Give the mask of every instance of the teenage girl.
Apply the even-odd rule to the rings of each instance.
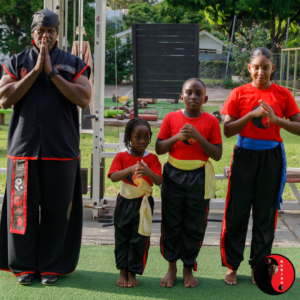
[[[118,153],[114,159],[109,171],[108,177],[114,182],[121,181],[121,190],[117,198],[117,202],[114,215],[115,235],[115,256],[117,269],[121,270],[117,285],[123,287],[133,287],[138,286],[139,282],[136,278],[136,274],[142,275],[146,264],[150,240],[150,236],[145,236],[139,233],[140,221],[140,211],[143,198],[146,192],[138,188],[138,184],[143,180],[143,186],[148,186],[148,193],[151,194],[151,187],[153,183],[159,186],[162,182],[161,165],[156,155],[145,150],[151,141],[152,132],[148,122],[138,118],[134,118],[128,122],[125,131],[125,137],[124,141],[128,151]],[[147,200],[149,204],[150,218],[153,213],[154,201],[150,195]]]
[[[286,162],[283,144],[283,140],[280,135],[280,129],[283,128],[293,134],[300,135],[300,111],[290,91],[272,82],[275,70],[272,53],[267,48],[257,48],[252,52],[248,69],[252,78],[252,82],[235,89],[230,94],[221,112],[226,115],[224,125],[224,133],[227,138],[238,134],[238,139],[233,155],[221,235],[221,253],[223,266],[227,267],[228,271],[225,277],[225,282],[229,284],[237,284],[236,274],[243,257],[250,212],[252,207],[253,224],[252,233],[251,250],[249,263],[252,270],[252,281],[255,285],[254,274],[254,269],[258,261],[263,257],[270,254],[274,237],[281,198],[286,178]]]

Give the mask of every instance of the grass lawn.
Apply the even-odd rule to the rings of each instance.
[[[300,137],[291,134],[281,129],[281,133],[284,140],[288,165],[288,167],[296,167],[300,168]],[[224,166],[229,166],[230,164],[233,148],[236,142],[236,137],[226,138],[223,134],[223,126],[221,123],[221,129],[223,141],[223,154],[222,159],[218,162],[214,162],[215,172],[217,174],[222,174]],[[93,139],[92,135],[86,134],[81,134],[80,148],[81,150],[81,167],[85,168],[89,168],[89,183],[90,181],[90,175],[92,144]],[[0,132],[0,168],[6,168],[7,142],[7,135],[8,125],[1,125],[2,129]],[[120,188],[120,182],[112,183],[106,176],[105,183],[105,196],[116,196]],[[118,127],[105,127],[105,139],[107,143],[118,143]],[[227,180],[217,180],[217,190],[216,194],[218,198],[225,198],[227,189]],[[149,151],[155,153],[155,142],[160,128],[152,128],[153,134],[152,141],[148,148]],[[288,184],[286,185],[283,196],[284,199],[295,199],[295,198]],[[4,193],[6,177],[6,174],[0,174],[0,194]],[[105,173],[107,174],[113,159],[105,159]],[[160,189],[154,185],[153,193],[154,197],[160,197]],[[159,159],[162,165],[167,161],[167,155],[160,155]],[[204,109],[209,112],[217,109],[213,106],[204,106]],[[6,115],[6,124],[8,124],[10,115]],[[125,127],[120,127],[119,131],[124,133]],[[298,188],[300,188],[300,184],[296,184]],[[106,151],[115,151],[114,149],[108,150]]]
[[[203,81],[205,85],[214,85],[220,83],[224,82],[223,81],[223,79],[206,78],[205,78],[200,78],[202,82]]]
[[[77,270],[72,275],[61,276],[55,286],[42,286],[37,278],[30,286],[21,286],[16,284],[16,278],[7,272],[0,272],[0,299],[10,300],[15,299],[29,300],[42,299],[101,299],[105,300],[116,299],[132,300],[157,299],[187,300],[191,299],[220,300],[230,300],[234,299],[255,300],[274,299],[273,296],[266,295],[256,286],[250,282],[250,269],[247,261],[250,251],[248,246],[245,250],[245,259],[240,266],[236,286],[229,286],[223,280],[226,269],[221,267],[219,247],[202,247],[198,259],[198,271],[194,273],[200,283],[197,287],[188,289],[183,286],[182,271],[182,263],[178,261],[178,275],[173,288],[164,288],[159,286],[159,280],[164,276],[167,269],[167,263],[161,255],[158,247],[150,247],[148,261],[143,276],[136,276],[141,284],[135,288],[123,288],[116,286],[115,282],[118,278],[118,272],[115,266],[113,246],[83,245]],[[296,270],[300,269],[299,248],[274,248],[273,252],[288,257],[293,263]],[[300,281],[299,273],[296,272],[296,278],[294,284],[290,290],[284,294],[280,295],[280,299],[299,299]]]

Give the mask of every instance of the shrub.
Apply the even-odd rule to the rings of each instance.
[[[232,89],[240,86],[244,84],[244,83],[233,82],[233,81],[229,76],[225,76],[222,82],[223,86],[228,89]]]

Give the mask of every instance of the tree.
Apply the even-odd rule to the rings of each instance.
[[[200,11],[195,12],[187,11],[183,8],[179,7],[173,8],[168,5],[166,1],[163,1],[151,7],[148,3],[138,4],[138,3],[130,5],[128,14],[123,16],[123,20],[127,27],[130,27],[132,23],[145,23],[149,22],[154,23],[199,23],[201,29],[211,31],[212,27],[206,19],[204,13]]]
[[[39,10],[43,8],[43,0],[37,1],[11,0],[9,1],[0,0],[0,37],[2,34],[2,38],[0,38],[0,53],[12,55],[18,53],[22,51],[28,46],[30,45],[31,37],[31,18],[34,13]]]
[[[226,32],[228,38],[230,39],[233,25],[234,14],[240,19],[270,20],[272,25],[270,31],[271,42],[269,46],[276,54],[282,46],[283,41],[285,40],[287,27],[286,21],[289,17],[291,23],[298,23],[300,20],[300,0],[271,0],[273,1],[266,0],[165,0],[171,5],[175,7],[183,6],[191,11],[196,10],[205,9],[210,18],[222,29]],[[235,31],[240,32],[239,28],[236,24]]]
[[[115,10],[120,9],[128,9],[131,4],[138,3],[146,3],[150,5],[154,5],[159,0],[108,0],[107,2],[107,6],[109,6],[113,9]]]

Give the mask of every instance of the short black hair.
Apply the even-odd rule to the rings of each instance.
[[[149,144],[151,141],[152,133],[151,128],[148,122],[140,118],[136,117],[135,117],[128,122],[125,129],[124,142],[127,149],[131,149],[131,145],[130,141],[131,135],[135,127],[142,125],[149,127],[150,137]]]
[[[273,56],[272,52],[268,49],[264,47],[258,47],[251,53],[250,58],[250,63],[254,58],[262,55],[263,56],[264,56],[270,60],[273,65]],[[274,72],[271,73],[270,80],[273,80],[275,76],[275,69]]]
[[[205,90],[206,93],[206,87],[204,83],[200,79],[196,78],[189,78],[191,79],[187,79],[183,84],[182,91],[183,94],[184,92],[184,88],[186,84],[190,81],[196,81],[200,82],[203,86]]]

